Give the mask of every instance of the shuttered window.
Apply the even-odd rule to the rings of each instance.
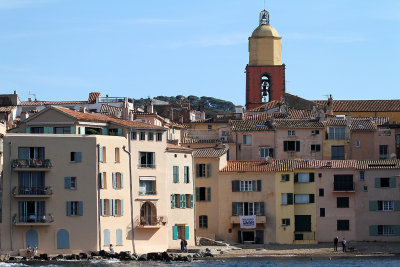
[[[173,166],[173,182],[175,183],[179,183],[179,166]]]
[[[123,238],[122,229],[117,229],[116,232],[116,245],[118,246],[122,246],[123,244]]]

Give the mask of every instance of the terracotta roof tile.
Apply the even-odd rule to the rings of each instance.
[[[281,105],[283,105],[283,102],[277,101],[278,100],[275,100],[268,102],[264,104],[249,110],[247,111],[251,112],[255,112],[266,111],[272,109]]]
[[[24,101],[20,103],[19,106],[38,106],[55,105],[66,105],[83,104],[87,104],[87,101]]]
[[[333,100],[333,112],[346,112],[348,111],[353,112],[381,112],[400,111],[400,100]],[[328,101],[317,100],[313,102],[326,107]]]
[[[219,171],[222,172],[274,172],[275,170],[274,166],[273,164],[269,164],[267,161],[263,160],[264,161],[228,161],[227,166],[221,170]]]
[[[334,118],[329,118],[324,121],[323,122],[325,126],[347,126],[348,121],[344,118],[340,118],[332,117]]]
[[[221,141],[222,140],[216,139],[204,139],[196,138],[192,138],[184,137],[182,141],[183,144],[189,144],[206,143],[220,143]]]
[[[191,152],[192,150],[192,149],[177,145],[173,144],[167,143],[167,150],[180,150],[188,152]]]
[[[99,98],[101,94],[99,93],[101,92],[92,92],[89,94],[88,101],[87,100],[88,104],[92,104],[96,103],[96,100],[98,96]]]
[[[353,131],[376,131],[377,128],[374,122],[369,118],[351,118],[350,130]]]
[[[375,124],[379,126],[381,125],[388,124],[389,122],[389,117],[372,117],[371,120],[375,122]]]
[[[221,148],[209,148],[205,149],[195,149],[193,153],[193,157],[196,158],[218,158],[225,154],[227,152],[225,149]]]
[[[273,130],[273,128],[270,121],[265,120],[232,120],[229,122],[231,127],[232,131],[269,131]]]
[[[0,108],[0,112],[9,112],[13,111],[16,107],[17,106],[1,106]]]
[[[323,128],[325,127],[323,123],[319,121],[306,119],[275,119],[274,122],[274,127],[277,128]]]
[[[119,111],[122,115],[122,108],[108,105],[106,104],[102,104],[100,109],[100,113],[103,114],[110,116],[114,116],[115,117]]]
[[[288,112],[288,116],[286,117],[293,119],[301,119],[314,118],[316,117],[316,113],[315,112],[311,110],[295,109],[289,109]]]
[[[391,159],[389,160],[368,160],[358,161],[357,164],[357,169],[363,169],[361,170],[370,169],[400,169],[400,160],[396,159]]]

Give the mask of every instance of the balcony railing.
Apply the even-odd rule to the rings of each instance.
[[[16,196],[49,196],[53,194],[53,190],[52,187],[48,186],[50,187],[14,187],[13,190],[13,195]]]
[[[50,224],[54,222],[54,217],[53,215],[49,213],[47,217],[45,214],[37,213],[39,214],[26,214],[20,215],[14,214],[13,219],[13,223],[16,225],[22,225],[31,224],[42,225],[40,224],[46,225]]]
[[[28,160],[24,159],[14,159],[12,163],[12,167],[15,168],[52,168],[53,166],[53,164],[51,160],[49,159],[32,159]]]
[[[260,223],[265,224],[266,222],[266,216],[256,216],[256,223],[258,224]],[[232,224],[240,224],[240,216],[231,216],[230,219]]]
[[[135,226],[144,228],[149,227],[147,228],[155,227],[160,227],[161,225],[165,225],[167,222],[167,217],[165,216],[160,216],[153,215],[149,216],[141,216],[136,218]]]
[[[139,195],[143,196],[146,195],[155,195],[158,193],[154,190],[140,190],[139,193]]]
[[[178,145],[179,141],[178,139],[170,139],[172,140],[167,140],[168,145],[169,144]]]
[[[354,192],[355,190],[355,186],[354,182],[348,183],[334,183],[333,186],[333,191],[336,192]]]
[[[150,168],[154,169],[155,168],[155,164],[138,164],[138,168]]]

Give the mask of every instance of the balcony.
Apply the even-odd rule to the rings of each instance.
[[[149,191],[151,190],[139,190],[139,196],[153,196],[157,195],[157,192],[155,190]]]
[[[265,224],[266,222],[266,216],[256,216],[256,224]],[[234,224],[240,224],[240,216],[231,216],[230,219],[231,223]]]
[[[346,183],[334,183],[333,186],[333,192],[355,192],[355,183],[353,182],[348,182]]]
[[[53,189],[49,186],[50,187],[14,187],[12,193],[14,197],[19,198],[27,198],[25,197],[34,198],[46,198],[51,197],[53,193]]]
[[[35,171],[47,171],[53,168],[53,164],[51,160],[49,159],[32,159],[28,160],[24,159],[14,159],[12,162],[12,168],[17,171],[30,171],[34,170]]]
[[[156,229],[160,228],[167,223],[167,217],[165,216],[160,216],[150,215],[148,216],[144,216],[136,217],[135,223],[136,227],[136,228],[151,229]]]
[[[154,169],[155,168],[155,164],[138,164],[138,168],[143,168]]]
[[[18,215],[14,213],[13,220],[13,224],[16,226],[46,226],[50,225],[54,222],[54,218],[52,214],[49,213],[47,217],[45,214],[24,214],[18,217]]]

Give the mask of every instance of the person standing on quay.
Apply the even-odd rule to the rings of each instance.
[[[343,237],[342,242],[343,252],[346,252],[346,241]]]
[[[340,238],[336,237],[334,239],[334,251],[337,251],[337,248],[339,239]]]

